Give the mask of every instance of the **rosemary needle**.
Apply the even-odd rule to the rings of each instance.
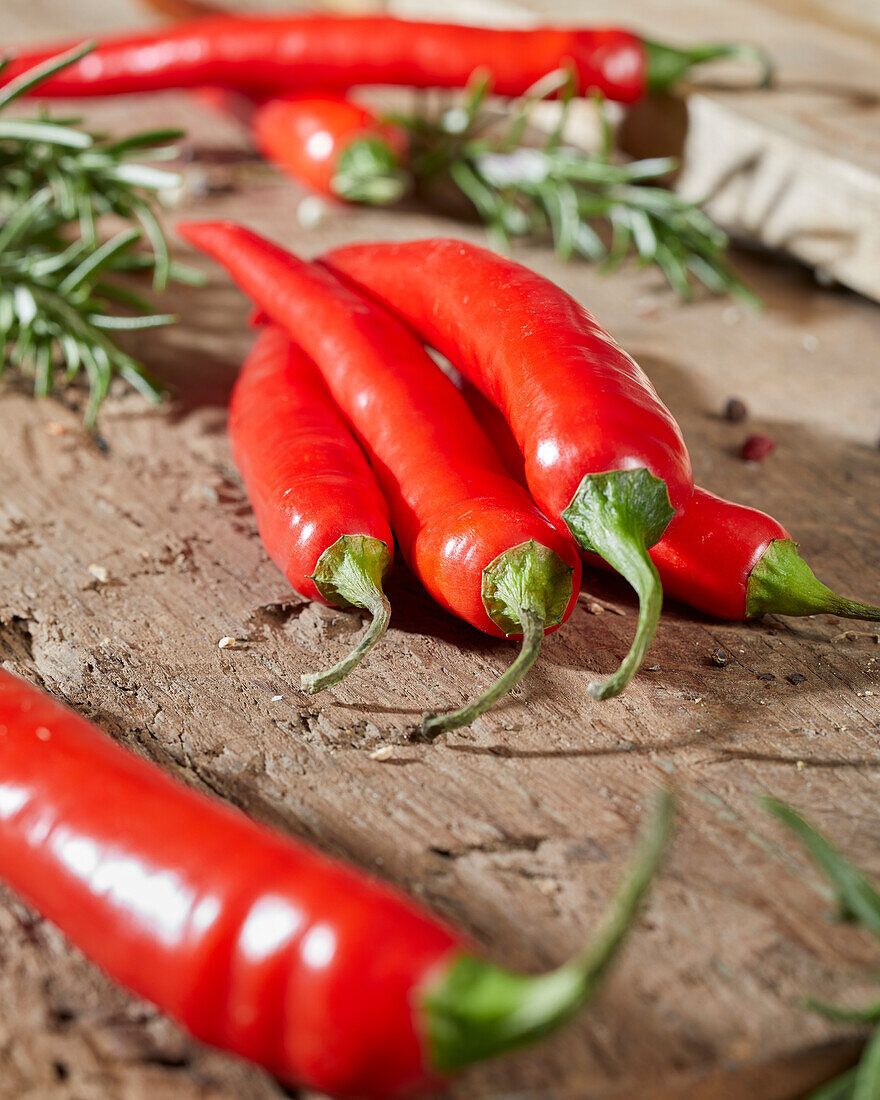
[[[467,90],[463,104],[443,113],[437,121],[422,117],[392,116],[410,135],[412,176],[419,191],[431,190],[424,184],[447,178],[467,198],[499,246],[506,247],[515,236],[550,234],[558,254],[566,260],[578,256],[600,263],[603,271],[613,270],[633,251],[641,265],[655,264],[682,298],[691,298],[693,282],[700,282],[715,294],[734,294],[756,305],[758,300],[724,261],[728,238],[699,208],[659,183],[676,168],[676,161],[668,156],[627,162],[613,157],[611,130],[601,100],[596,99],[601,129],[600,149],[592,153],[562,145],[562,133],[574,90],[571,73],[560,69],[542,79],[505,114],[489,109],[484,102],[491,88],[489,78],[478,73]],[[558,124],[540,148],[522,144],[534,105],[555,95],[562,102]]]
[[[59,383],[66,385],[83,372],[90,388],[83,421],[91,429],[115,374],[149,398],[158,401],[162,390],[137,360],[117,346],[111,334],[166,325],[177,319],[172,314],[155,312],[149,302],[118,277],[140,271],[151,271],[153,287],[161,291],[171,278],[192,282],[197,275],[172,264],[154,206],[156,192],[180,183],[176,174],[130,158],[161,160],[174,156],[173,143],[183,135],[177,129],[156,129],[115,140],[82,128],[80,119],[53,119],[43,112],[30,119],[0,117],[0,341],[3,353],[0,372],[10,367],[33,379],[34,394],[45,396]],[[92,47],[87,43],[38,66],[4,88],[0,96],[0,111],[52,74],[84,56]],[[108,238],[100,232],[101,219],[110,214],[126,226]]]

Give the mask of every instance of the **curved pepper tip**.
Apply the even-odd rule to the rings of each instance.
[[[420,729],[423,737],[432,740],[442,733],[469,725],[520,682],[537,659],[544,636],[545,619],[524,608],[521,613],[523,636],[520,651],[510,666],[477,698],[457,710],[440,714],[429,712],[423,715]]]
[[[573,588],[572,569],[556,552],[532,539],[509,549],[500,554],[483,569],[481,595],[487,615],[507,635],[523,634],[520,652],[514,661],[481,696],[457,710],[443,714],[425,713],[421,725],[421,736],[431,739],[445,732],[468,725],[517,685],[536,661],[546,628],[558,625],[564,620],[572,603]]]

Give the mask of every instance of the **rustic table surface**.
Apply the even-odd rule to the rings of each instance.
[[[311,699],[296,690],[300,672],[343,653],[361,624],[357,616],[301,602],[266,558],[228,451],[225,400],[249,340],[246,301],[214,268],[208,287],[167,294],[182,324],[139,339],[135,347],[175,395],[159,409],[124,391],[108,400],[100,425],[105,449],[81,433],[77,412],[54,400],[35,403],[11,380],[0,392],[0,661],[65,700],[127,746],[270,824],[377,872],[469,932],[501,962],[545,968],[578,948],[622,869],[652,787],[674,783],[682,804],[676,844],[650,907],[594,1010],[540,1048],[470,1074],[451,1090],[456,1100],[721,1100],[791,1100],[854,1058],[860,1033],[806,1015],[795,1002],[805,991],[850,1000],[873,995],[867,976],[880,954],[863,932],[828,921],[829,897],[807,862],[755,803],[768,790],[801,806],[865,867],[880,876],[880,636],[867,626],[827,618],[727,625],[670,604],[643,672],[623,697],[598,705],[585,692],[592,672],[612,670],[632,635],[636,606],[625,586],[592,576],[568,627],[551,637],[525,685],[472,727],[428,747],[408,740],[423,707],[456,705],[495,675],[510,658],[510,646],[481,637],[433,607],[402,568],[393,577],[394,623],[386,643],[344,685]],[[805,271],[765,257],[737,255],[737,264],[766,301],[760,313],[720,299],[680,306],[655,273],[628,268],[608,280],[535,246],[518,254],[581,299],[644,365],[685,430],[702,484],[775,513],[792,529],[820,576],[840,590],[880,604],[880,379],[880,308],[848,293],[819,289]],[[147,1006],[114,989],[50,927],[7,892],[0,894],[0,1097],[48,1100],[275,1100],[286,1093],[261,1072],[199,1047]],[[299,226],[299,190],[249,158],[247,136],[182,95],[84,104],[90,123],[118,130],[173,120],[189,130],[186,192],[169,216],[236,217],[307,255],[358,238],[480,233],[419,212],[334,211],[314,228]],[[5,0],[3,33],[12,41],[121,25],[141,16],[99,1]],[[756,429],[774,436],[779,448],[760,468],[739,461],[736,447]],[[719,414],[731,394],[746,400],[750,419],[733,425]],[[726,668],[711,663],[717,646],[731,654]],[[380,744],[394,746],[384,763],[369,756]],[[217,649],[224,634],[243,640],[236,648]]]

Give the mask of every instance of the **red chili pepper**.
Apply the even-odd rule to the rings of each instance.
[[[782,525],[761,511],[722,499],[697,487],[689,504],[670,524],[662,540],[650,552],[668,594],[720,618],[747,619],[770,613],[797,616],[826,613],[852,618],[880,620],[880,608],[838,596],[818,580],[797,552],[797,544]]]
[[[797,544],[783,526],[764,512],[721,498],[696,486],[689,503],[670,523],[661,540],[649,550],[666,593],[687,604],[719,618],[741,620],[773,613],[798,616],[826,613],[852,618],[880,620],[880,608],[840,597],[819,581],[797,552]],[[462,393],[514,479],[525,485],[524,459],[506,422],[498,410],[477,389],[465,380]]]
[[[439,1086],[445,1074],[543,1037],[591,998],[637,909],[663,849],[671,809],[669,795],[663,798],[642,850],[595,943],[555,972],[531,977],[514,974],[474,956],[459,936],[395,891],[177,783],[152,764],[122,749],[81,717],[0,668],[0,877],[115,980],[155,1004],[201,1040],[256,1062],[289,1083],[360,1100],[410,1096]]]
[[[581,94],[597,91],[610,99],[630,102],[639,99],[648,87],[659,89],[674,83],[694,65],[720,57],[756,57],[756,52],[745,46],[720,44],[681,49],[648,42],[627,31],[613,28],[589,29],[551,27],[504,29],[399,20],[389,16],[336,16],[299,14],[284,16],[219,16],[184,22],[160,30],[104,38],[91,54],[39,86],[39,96],[76,96],[113,94],[214,85],[258,95],[282,94],[293,91],[342,90],[361,84],[462,88],[478,68],[490,74],[496,95],[519,96],[550,71],[571,66]],[[67,47],[58,45],[17,56],[3,75],[7,82]]]
[[[658,623],[662,599],[661,583],[645,547],[657,543],[675,511],[684,508],[693,491],[690,463],[679,428],[640,368],[578,303],[551,282],[510,259],[458,240],[439,239],[401,243],[354,245],[337,249],[324,258],[327,266],[397,314],[427,342],[443,353],[504,415],[525,458],[527,484],[542,511],[562,529],[570,531],[583,548],[600,555],[635,587],[641,603],[637,635],[628,655],[610,679],[589,685],[597,699],[619,694],[638,669]]]
[[[395,536],[408,563],[437,602],[477,628],[495,636],[522,636],[522,650],[513,665],[478,699],[451,714],[425,716],[422,730],[430,736],[469,723],[521,680],[537,656],[544,632],[564,622],[574,607],[580,582],[580,562],[575,546],[543,517],[525,490],[510,477],[460,394],[401,323],[341,284],[323,268],[302,261],[239,225],[218,223],[186,223],[177,228],[184,239],[215,258],[260,308],[298,340],[317,363],[333,396],[364,445],[389,504]]]
[[[311,96],[271,99],[255,111],[251,126],[261,153],[298,181],[320,194],[349,201],[388,204],[398,201],[408,188],[408,177],[401,167],[407,160],[408,138],[403,127],[382,121],[370,109],[340,96]]]
[[[345,659],[326,671],[301,677],[302,689],[316,692],[341,681],[385,633],[391,608],[381,586],[392,561],[393,543],[387,504],[363,452],[338,411],[315,365],[280,329],[268,328],[261,333],[237,380],[230,403],[229,432],[231,446],[268,553],[300,594],[332,605],[364,607],[374,616],[360,643]]]

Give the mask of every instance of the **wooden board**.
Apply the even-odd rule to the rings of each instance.
[[[168,295],[183,324],[137,340],[137,350],[176,392],[173,403],[156,410],[124,391],[111,397],[101,423],[106,453],[81,436],[76,413],[53,401],[35,404],[8,381],[0,393],[0,558],[0,661],[63,698],[129,747],[268,822],[392,880],[468,931],[499,961],[521,967],[548,967],[579,947],[620,874],[652,787],[671,781],[681,795],[680,832],[654,900],[595,1009],[539,1049],[474,1072],[452,1089],[453,1100],[791,1100],[853,1058],[859,1032],[826,1024],[796,1008],[804,991],[854,1002],[876,995],[867,975],[880,956],[867,936],[825,920],[830,904],[820,879],[755,804],[769,790],[803,807],[870,871],[880,877],[880,647],[871,628],[827,619],[723,625],[679,607],[668,607],[644,673],[622,698],[598,706],[586,694],[590,673],[612,669],[631,638],[636,608],[624,586],[594,577],[568,627],[548,640],[542,659],[509,703],[433,747],[407,740],[424,706],[454,705],[485,683],[510,659],[510,647],[477,635],[433,608],[402,569],[394,576],[395,621],[387,642],[350,681],[322,698],[308,699],[294,689],[301,672],[343,652],[359,627],[355,616],[299,602],[264,556],[224,438],[224,401],[249,340],[246,302],[214,271],[208,288]],[[821,576],[840,589],[879,602],[880,390],[875,367],[880,313],[852,296],[819,290],[791,266],[741,260],[768,305],[758,314],[718,300],[681,308],[653,273],[626,269],[609,281],[533,247],[519,254],[583,300],[648,370],[686,431],[700,480],[709,487],[772,510],[792,529]],[[6,892],[0,899],[3,963],[0,972],[0,1098],[271,1100],[284,1092],[263,1074],[196,1046],[147,1007],[114,990],[49,927]],[[237,217],[308,255],[357,238],[479,234],[417,212],[338,211],[310,231],[297,223],[298,191],[265,170],[208,157],[207,150],[243,148],[238,132],[175,95],[86,105],[94,124],[122,130],[173,117],[191,130],[190,191],[172,216]],[[780,444],[761,468],[742,464],[735,449],[749,430],[768,431]],[[747,425],[730,425],[718,412],[732,393],[746,399],[752,413]],[[368,752],[385,743],[395,747],[390,761],[373,761]],[[20,33],[34,8],[14,0]],[[710,662],[717,645],[732,656],[723,670]],[[239,648],[218,650],[223,635],[245,639]]]

